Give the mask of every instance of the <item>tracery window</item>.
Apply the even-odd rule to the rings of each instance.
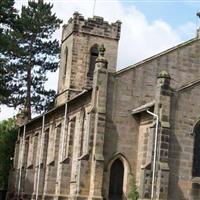
[[[94,70],[95,68],[95,63],[99,53],[98,46],[97,44],[96,44],[92,46],[90,50],[90,59],[89,68],[87,76],[92,79]]]
[[[195,177],[200,177],[200,122],[198,122],[195,127],[194,130],[194,144],[193,157],[193,161],[192,176]]]

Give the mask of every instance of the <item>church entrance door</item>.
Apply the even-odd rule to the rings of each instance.
[[[124,171],[124,167],[122,161],[119,159],[118,159],[113,162],[113,163],[110,170],[110,177],[109,194],[109,200],[122,200],[123,196],[123,187]]]

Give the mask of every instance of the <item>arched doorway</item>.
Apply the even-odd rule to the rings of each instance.
[[[110,176],[109,193],[109,200],[122,200],[123,194],[123,187],[124,171],[124,167],[122,161],[120,159],[116,159],[113,163],[110,170]]]
[[[193,133],[194,131],[194,142],[193,157],[193,161],[192,176],[195,177],[200,177],[200,144],[199,146],[200,142],[200,122],[198,122],[195,126]]]

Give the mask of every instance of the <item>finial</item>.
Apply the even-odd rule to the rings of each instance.
[[[170,74],[166,71],[165,70],[161,71],[158,75],[157,78],[160,78],[171,79]]]
[[[104,63],[106,63],[106,67],[107,67],[107,63],[108,63],[107,59],[104,57],[105,51],[106,50],[103,44],[99,47],[99,54],[96,60],[96,63],[101,63],[99,62]]]
[[[200,38],[200,33],[199,22],[200,16],[200,12],[199,10],[196,14],[197,17],[196,22],[197,36],[197,38]]]
[[[99,52],[100,56],[104,57],[105,50],[106,50],[103,44],[102,44],[99,49]]]
[[[77,11],[76,10],[73,14],[74,18],[79,18],[77,17],[81,14]]]
[[[171,78],[169,73],[166,71],[164,70],[160,72],[157,77],[157,82],[159,86],[160,88],[160,86],[164,89],[169,89],[170,87],[170,82]]]

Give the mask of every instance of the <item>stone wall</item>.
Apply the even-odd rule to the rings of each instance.
[[[192,199],[196,200],[200,198],[200,193],[198,185],[193,180],[192,174],[193,156],[193,151],[194,137],[193,130],[195,126],[199,119],[200,108],[200,104],[197,100],[200,94],[199,95],[200,84],[195,84],[192,86],[183,88],[182,90],[178,91],[176,95],[173,100],[172,111],[173,111],[172,116],[172,122],[171,122],[173,129],[171,136],[170,143],[169,160],[170,172],[169,195],[169,199]]]
[[[155,56],[140,63],[118,72],[114,76],[109,75],[108,103],[107,108],[108,106],[106,129],[104,154],[105,156],[105,166],[108,166],[111,159],[117,153],[122,153],[123,155],[128,161],[131,167],[131,173],[135,176],[137,171],[138,153],[138,124],[131,114],[131,110],[155,99],[156,85],[156,79],[157,75],[160,71],[165,70],[169,73],[172,78],[171,83],[171,88],[178,88],[186,84],[199,79],[200,75],[200,50],[199,52],[200,44],[199,39],[195,39],[189,42]],[[176,108],[175,104],[172,110]],[[188,102],[188,98],[184,100]],[[171,120],[174,120],[173,115]]]
[[[18,195],[18,188],[20,188],[19,197],[26,199],[35,198],[38,192],[38,198],[55,198],[58,196],[63,196],[64,198],[73,197],[80,194],[80,190],[77,190],[79,183],[77,183],[79,174],[78,167],[78,158],[82,156],[79,152],[80,146],[84,147],[84,156],[87,154],[85,148],[90,149],[89,145],[91,144],[90,137],[85,135],[88,134],[87,123],[81,123],[80,120],[84,120],[87,115],[88,108],[90,101],[90,91],[86,96],[82,98],[81,107],[78,101],[74,101],[69,103],[66,117],[66,121],[64,120],[65,106],[59,108],[51,113],[47,113],[44,117],[40,117],[26,125],[25,140],[25,148],[23,151],[23,126],[22,126],[18,143],[22,145],[20,150],[16,144],[16,149],[15,164],[10,175],[9,194],[8,199],[16,198]],[[89,196],[89,192],[88,185],[86,185],[81,187],[82,191],[86,191],[82,194]],[[89,161],[88,160],[84,168],[84,164],[81,169],[90,174],[90,166],[88,166]],[[86,115],[81,115],[83,108]],[[74,180],[75,189],[71,188]],[[21,169],[21,182],[19,182],[20,174]],[[43,118],[44,120],[44,128],[42,125]],[[21,157],[22,151],[24,154],[23,158]],[[83,133],[83,138],[79,136]],[[20,164],[22,159],[23,166]],[[88,183],[90,179],[88,175]],[[71,191],[75,190],[75,194]],[[73,170],[74,175],[71,174]],[[75,179],[72,178],[73,175]],[[84,163],[84,161],[80,163]]]

